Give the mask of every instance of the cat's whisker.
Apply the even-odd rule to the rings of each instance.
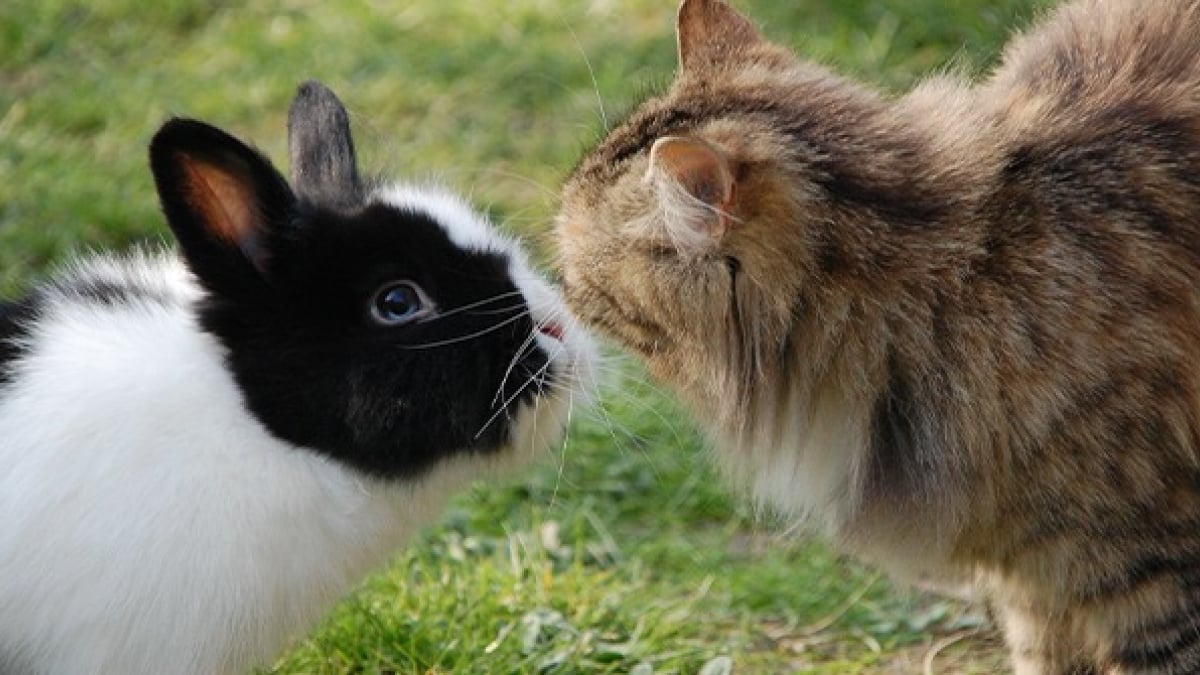
[[[558,191],[556,186],[552,186],[520,173],[510,170],[490,167],[480,171],[489,175],[513,179],[536,189],[544,195],[553,199],[557,198]],[[524,209],[524,211],[529,211],[533,209]]]
[[[574,42],[575,42],[584,61],[595,92],[598,109],[605,132],[606,133],[612,129],[605,108],[599,85],[594,68],[574,29],[568,26]]]
[[[512,170],[494,167],[483,167],[475,168],[460,167],[441,170],[439,173],[449,176],[466,175],[474,178],[485,177],[495,177],[513,180],[534,189],[544,197],[551,201],[557,199],[558,193],[558,187],[542,182],[532,177]],[[506,224],[518,220],[515,216],[525,213],[539,213],[539,209],[529,206],[513,212],[506,212],[504,220],[500,224]],[[485,212],[493,210],[493,203],[487,203],[482,207]],[[473,198],[474,191],[472,187],[470,198]],[[526,221],[533,222],[531,218]]]
[[[572,387],[567,389],[568,403],[566,421],[567,432],[564,436],[558,459],[558,463],[554,487],[549,502],[549,506],[555,506],[565,473],[565,468],[572,427],[573,418],[575,406],[575,391]]]
[[[633,451],[647,459],[657,475],[661,475],[652,456],[647,453],[644,447],[646,439],[620,422],[607,410],[612,400],[626,403],[635,409],[653,416],[662,428],[667,429],[676,445],[682,447],[687,443],[686,434],[662,412],[626,391],[627,386],[604,386],[602,379],[615,379],[643,390],[654,390],[658,388],[643,377],[637,375],[619,358],[598,357],[591,365],[591,376],[584,377],[578,373],[579,364],[575,364],[574,381],[591,391],[587,392],[591,404],[583,410],[587,418],[595,420],[609,435],[615,446],[627,452]],[[551,314],[555,320],[567,324],[569,330],[580,330],[578,319],[559,306]],[[542,385],[549,391],[566,392],[568,396],[575,396],[576,388],[552,380]]]
[[[609,414],[606,402],[597,398],[586,411],[590,417],[600,424],[608,434],[616,448],[626,453],[634,452],[642,457],[651,468],[656,476],[661,478],[662,474],[653,457],[646,451],[645,446],[647,439],[633,431],[627,426],[619,423]]]
[[[560,13],[559,17],[563,24],[570,34],[575,45],[579,53],[583,60],[589,75],[595,95],[600,117],[605,133],[607,133],[612,129],[606,111],[598,81],[593,65],[577,33],[571,24],[567,21],[565,16]]]

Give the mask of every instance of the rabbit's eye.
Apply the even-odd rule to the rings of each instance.
[[[385,326],[394,326],[409,322],[428,314],[429,305],[420,289],[410,282],[400,282],[386,285],[376,292],[372,301],[370,312],[373,319],[378,323]]]

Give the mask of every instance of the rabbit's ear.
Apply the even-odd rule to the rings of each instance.
[[[362,187],[358,171],[348,115],[343,105],[332,91],[319,82],[309,81],[300,86],[289,110],[288,128],[292,184],[300,198],[317,205],[347,209],[359,206],[362,201]]]
[[[175,119],[166,123],[153,138],[150,147],[150,162],[163,211],[182,249],[189,266],[205,286],[213,290],[231,292],[262,284],[267,276],[271,254],[269,247],[272,228],[288,227],[295,213],[295,198],[285,180],[265,157],[230,135],[205,123],[183,119]]]

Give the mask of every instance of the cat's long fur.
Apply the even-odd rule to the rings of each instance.
[[[681,68],[670,91],[646,102],[584,159],[565,185],[558,228],[565,293],[575,313],[642,355],[654,375],[673,386],[714,435],[729,473],[758,496],[792,515],[818,521],[841,546],[899,572],[976,577],[997,608],[1018,673],[1200,673],[1200,106],[1200,3],[1193,0],[1075,0],[1011,43],[997,72],[977,85],[942,76],[894,100],[802,60],[761,38],[752,24],[718,0],[684,0],[679,17]],[[724,186],[716,165],[727,167],[733,186]]]

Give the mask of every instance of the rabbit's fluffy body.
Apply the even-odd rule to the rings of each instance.
[[[456,417],[451,428],[462,436],[416,448],[400,445],[385,458],[357,454],[314,433],[312,445],[301,441],[308,429],[272,419],[275,397],[322,395],[322,367],[313,363],[312,387],[297,386],[307,375],[291,373],[278,382],[238,363],[243,342],[254,342],[261,326],[241,336],[195,262],[167,195],[163,205],[185,251],[97,257],[79,262],[20,301],[0,305],[0,528],[0,673],[232,673],[268,663],[287,642],[311,627],[332,604],[438,513],[446,498],[475,478],[489,476],[544,451],[561,437],[571,401],[567,390],[590,357],[586,338],[573,331],[537,330],[559,308],[557,294],[531,272],[519,247],[498,235],[453,196],[423,188],[393,187],[373,191],[362,203],[384,215],[438,225],[426,233],[464,255],[499,263],[522,300],[505,339],[502,318],[487,319],[499,327],[477,340],[451,326],[452,304],[440,296],[447,350],[402,350],[425,343],[384,344],[386,358],[434,361],[418,392],[371,392],[392,369],[407,369],[420,378],[421,365],[364,364],[361,373],[348,366],[344,383],[325,405],[368,445],[394,435],[404,444],[423,437],[391,425],[361,430],[353,424],[373,411],[389,421],[387,407],[416,407],[422,419],[438,408]],[[341,366],[365,348],[356,343],[349,357],[328,346],[303,347],[327,338],[314,327],[281,349],[299,360],[329,358]],[[481,403],[473,419],[447,398],[458,388],[506,394]],[[395,335],[354,323],[334,332],[335,340]],[[487,367],[469,387],[453,364],[474,356]],[[537,358],[524,373],[509,373],[531,354]],[[171,157],[206,152],[185,146]],[[414,424],[399,411],[396,424]]]

